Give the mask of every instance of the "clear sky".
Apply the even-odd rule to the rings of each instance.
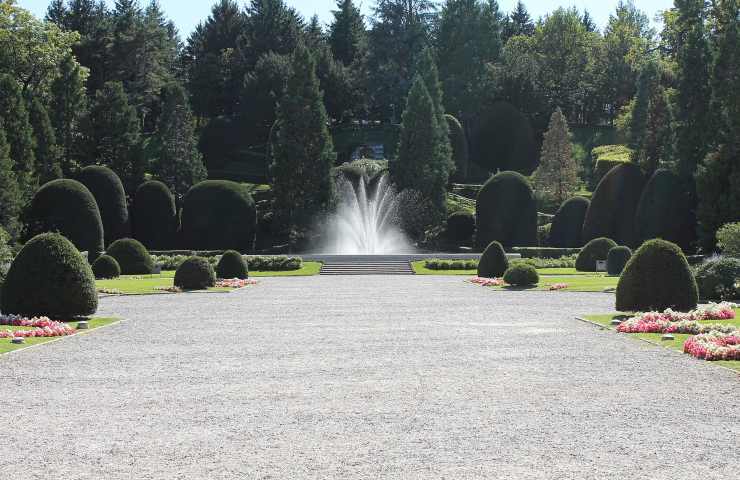
[[[159,0],[169,19],[174,20],[182,35],[185,39],[195,26],[209,15],[211,7],[216,0]],[[586,9],[591,13],[599,27],[603,27],[617,4],[619,0],[525,0],[525,4],[534,18],[541,16],[555,9],[559,6],[576,6],[581,10]],[[323,23],[330,23],[332,16],[331,12],[337,3],[333,0],[287,0],[288,5],[293,6],[307,18],[314,14],[318,14]],[[653,18],[657,12],[671,7],[674,0],[634,0],[635,4]],[[19,5],[42,17],[45,13],[50,0],[18,0]],[[363,13],[369,15],[377,0],[357,0],[357,3],[362,5]],[[514,8],[517,0],[499,0],[499,5],[503,11],[508,12]],[[107,0],[108,4],[113,4],[115,0]],[[142,5],[150,0],[141,0]],[[247,0],[239,0],[243,5]]]

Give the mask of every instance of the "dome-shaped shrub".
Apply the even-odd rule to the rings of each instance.
[[[248,266],[243,257],[240,253],[233,250],[229,250],[224,253],[218,263],[216,269],[216,273],[219,278],[226,279],[231,279],[235,278],[244,279],[248,278]]]
[[[515,172],[502,172],[489,179],[480,191],[476,202],[476,222],[477,228],[476,243],[481,250],[494,241],[499,241],[505,248],[516,247],[536,246],[538,242],[537,237],[537,211],[533,191],[528,180],[520,174]]]
[[[621,244],[633,247],[638,243],[635,227],[635,215],[642,192],[645,180],[639,166],[633,163],[625,163],[610,170],[599,183],[592,197],[584,222],[582,234],[582,241],[588,241],[600,237],[607,237],[613,239]]]
[[[589,200],[583,197],[577,197],[566,200],[557,211],[553,219],[548,242],[549,246],[559,248],[578,248],[584,246],[581,238],[585,216],[590,204]]]
[[[256,229],[256,210],[254,201],[244,185],[232,181],[214,180],[207,180],[192,187],[185,196],[182,214],[182,234],[185,248],[203,250],[215,250],[232,249],[242,252],[249,252],[253,249]]]
[[[470,243],[475,233],[475,216],[471,213],[467,211],[457,211],[448,216],[446,231],[448,239],[453,243],[458,244]]]
[[[609,250],[607,258],[607,271],[608,275],[615,276],[621,275],[621,274],[632,255],[632,252],[630,248],[625,246],[618,246]]]
[[[498,242],[495,241],[490,243],[481,256],[478,265],[478,276],[485,278],[501,278],[503,275],[509,267],[509,263],[502,245]]]
[[[109,256],[113,257],[120,265],[121,273],[125,275],[134,275],[151,274],[154,270],[154,263],[147,249],[138,241],[134,239],[119,239],[109,246],[106,252]]]
[[[81,170],[78,180],[88,188],[97,202],[101,217],[104,231],[104,246],[108,245],[117,239],[127,237],[130,231],[129,214],[124,187],[119,177],[110,169],[104,166],[88,166]]]
[[[90,261],[94,259],[104,250],[104,235],[100,212],[97,203],[89,190],[82,183],[68,179],[61,179],[49,182],[40,188],[32,200],[28,214],[28,229],[31,234],[37,234],[47,232],[58,232],[72,242],[79,251],[88,251]]]
[[[114,258],[108,255],[102,255],[92,264],[92,270],[96,279],[107,279],[118,278],[121,274],[120,266]]]
[[[451,115],[447,114],[445,116],[448,126],[450,143],[452,148],[452,156],[455,166],[455,171],[453,175],[453,180],[457,182],[463,182],[467,179],[469,156],[467,139],[462,125],[457,118]]]
[[[578,271],[591,272],[596,272],[596,262],[601,260],[606,261],[608,258],[609,251],[618,245],[612,240],[608,238],[598,238],[592,240],[586,244],[579,254],[576,260],[576,268]]]
[[[176,271],[174,281],[175,286],[185,290],[200,290],[209,288],[215,286],[216,280],[215,272],[212,266],[207,259],[200,257],[191,257],[184,261]]]
[[[740,292],[735,292],[735,285],[740,279],[740,259],[727,257],[719,258],[711,259],[704,263],[697,269],[696,278],[701,298],[707,300],[712,300],[735,299]]]
[[[154,250],[164,250],[172,248],[178,226],[176,207],[174,197],[166,185],[158,181],[148,181],[138,187],[133,204],[133,215],[134,237],[148,248]]]
[[[539,275],[534,267],[531,265],[523,263],[518,263],[508,268],[504,274],[503,278],[506,283],[512,286],[523,287],[534,286],[538,284],[539,280]]]
[[[678,246],[665,240],[656,239],[644,243],[635,253],[624,269],[617,286],[616,299],[616,310],[627,312],[642,311],[662,311],[668,308],[680,311],[689,311],[697,307],[698,299],[698,290],[696,281],[684,254]]]
[[[668,170],[658,170],[649,180],[642,194],[638,207],[635,220],[638,240],[642,242],[655,238],[661,238],[677,244],[684,250],[688,250],[696,239],[695,230],[695,218],[691,211],[687,190],[677,175]]]
[[[58,320],[65,320],[94,314],[97,310],[98,302],[94,275],[89,265],[72,243],[61,235],[56,233],[46,233],[37,236],[26,243],[12,263],[4,284],[1,297],[2,310],[3,314],[16,314],[30,317],[37,316],[46,316]]]

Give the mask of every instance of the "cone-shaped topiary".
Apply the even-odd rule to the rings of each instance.
[[[217,278],[228,279],[234,279],[232,278],[244,279],[248,278],[248,266],[243,257],[240,253],[233,250],[229,250],[224,253],[218,263],[216,269]]]
[[[630,248],[625,246],[618,246],[609,250],[607,258],[607,271],[608,275],[615,276],[621,275],[621,274],[632,255],[632,252]]]
[[[509,171],[497,174],[487,181],[479,193],[476,205],[476,218],[477,232],[476,241],[478,248],[483,249],[493,241],[498,241],[505,247],[521,247],[534,246],[538,245],[537,232],[537,211],[533,191],[529,182],[525,177],[518,173]]]
[[[118,278],[121,274],[120,266],[114,258],[108,255],[102,255],[92,264],[92,270],[96,279],[109,279]]]
[[[115,259],[119,263],[122,275],[132,275],[151,274],[154,270],[154,263],[147,249],[138,241],[134,239],[119,239],[110,245],[106,253]]]
[[[692,243],[696,240],[695,225],[695,218],[691,211],[690,202],[686,188],[676,174],[668,170],[658,170],[649,180],[642,194],[636,214],[635,220],[638,239],[643,242],[654,238],[661,238],[677,244],[686,251],[691,248]]]
[[[83,168],[79,175],[78,180],[88,188],[97,202],[103,224],[104,234],[104,246],[110,245],[114,241],[128,236],[130,229],[128,208],[124,188],[120,178],[110,168],[96,165]]]
[[[216,282],[216,277],[214,269],[207,259],[200,257],[190,257],[182,263],[175,273],[174,282],[175,286],[185,290],[200,290],[214,287]]]
[[[509,263],[502,245],[496,241],[492,241],[482,254],[478,264],[478,276],[485,278],[500,278],[506,271],[509,267]]]
[[[503,278],[506,283],[512,286],[523,287],[536,286],[539,281],[539,275],[534,266],[522,263],[518,263],[508,268],[504,274]]]
[[[133,216],[134,234],[137,239],[148,248],[154,250],[164,250],[172,248],[178,227],[178,222],[174,197],[170,190],[164,183],[157,181],[148,181],[139,186],[136,192],[133,207]]]
[[[448,216],[446,230],[448,239],[455,244],[462,244],[471,242],[475,231],[475,216],[471,213],[467,211],[457,211]]]
[[[673,243],[659,239],[654,239],[643,244],[635,253],[627,264],[618,283],[616,295],[616,310],[627,312],[644,311],[662,311],[668,308],[680,311],[689,311],[696,308],[698,301],[698,287],[690,267],[681,249]]]
[[[4,314],[16,314],[30,317],[45,316],[58,320],[63,320],[92,315],[97,311],[98,301],[94,275],[89,265],[71,242],[58,233],[46,233],[37,236],[27,242],[12,263],[3,286],[1,301],[1,309]]]
[[[581,238],[584,220],[590,204],[589,200],[583,197],[574,197],[565,201],[556,213],[550,231],[548,241],[549,246],[559,248],[578,248],[583,246],[583,242]]]
[[[596,272],[596,262],[601,260],[606,261],[608,258],[609,251],[613,248],[617,247],[617,244],[612,240],[608,238],[598,238],[592,240],[586,244],[579,254],[576,260],[576,270],[581,271],[592,272]]]

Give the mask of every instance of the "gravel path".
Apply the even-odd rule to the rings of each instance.
[[[553,292],[497,292],[463,283],[459,277],[328,277],[263,279],[260,285],[230,294],[196,294],[102,299],[101,314],[122,316],[128,320],[114,327],[1,357],[3,405],[0,409],[0,479],[43,479],[400,478],[696,479],[736,478],[740,452],[740,385],[737,374],[575,321],[572,314],[612,310],[612,295]]]

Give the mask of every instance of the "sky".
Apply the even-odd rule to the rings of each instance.
[[[168,17],[175,22],[183,38],[186,38],[198,23],[208,17],[211,7],[216,0],[160,0],[160,4]],[[537,18],[561,6],[569,7],[575,6],[582,10],[587,9],[595,20],[600,29],[607,23],[609,16],[614,10],[619,0],[524,0],[525,4],[533,18]],[[335,0],[286,0],[286,3],[296,8],[304,17],[309,18],[317,13],[323,23],[328,24],[332,18],[332,11],[336,5]],[[659,12],[672,6],[674,0],[634,0],[634,3],[652,19]],[[29,10],[39,17],[43,17],[50,0],[17,0],[20,6]],[[356,0],[362,7],[363,13],[367,15],[371,13],[376,0]],[[509,12],[514,8],[517,0],[499,0],[499,4],[502,11]],[[109,4],[113,4],[115,0],[106,0]],[[148,0],[141,0],[142,4],[148,3]],[[247,0],[239,0],[243,5]]]

